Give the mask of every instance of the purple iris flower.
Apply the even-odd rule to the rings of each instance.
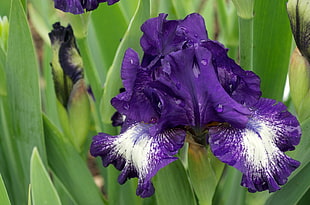
[[[98,3],[107,2],[108,5],[111,5],[119,1],[120,0],[54,0],[55,4],[55,8],[59,9],[65,12],[69,12],[75,14],[79,14],[84,13],[84,9],[86,9],[86,11],[90,11],[96,9],[99,5],[100,4]]]
[[[116,109],[119,117],[122,117],[122,127],[120,135],[112,136],[105,133],[100,133],[94,137],[90,151],[93,156],[101,156],[104,167],[113,164],[121,173],[118,180],[122,185],[128,178],[138,177],[138,186],[136,194],[142,197],[150,197],[154,192],[154,188],[150,180],[157,172],[161,168],[176,160],[174,156],[183,145],[187,137],[193,138],[196,142],[206,146],[210,146],[213,154],[223,162],[236,168],[243,173],[242,184],[252,192],[267,190],[271,192],[278,190],[286,181],[291,172],[299,166],[299,162],[285,155],[285,151],[292,150],[300,142],[301,130],[297,119],[288,112],[284,104],[270,99],[261,98],[260,83],[259,77],[252,72],[243,70],[231,59],[227,55],[227,50],[218,42],[208,39],[204,21],[200,14],[189,14],[184,20],[166,20],[167,14],[161,14],[156,18],[149,19],[142,26],[143,35],[140,42],[144,52],[141,64],[137,53],[131,49],[126,50],[122,65],[121,77],[126,91],[119,94],[110,101]]]

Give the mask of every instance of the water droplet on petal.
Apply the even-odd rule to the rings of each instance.
[[[160,102],[158,102],[158,105],[157,105],[160,110],[162,107],[162,103]]]
[[[123,106],[123,107],[125,110],[129,110],[130,106],[128,103],[125,103]]]
[[[208,60],[204,59],[202,59],[201,62],[202,65],[206,66],[208,64]]]
[[[177,89],[180,89],[181,88],[181,84],[182,83],[178,82],[176,84]]]
[[[216,108],[216,111],[220,113],[223,112],[224,109],[222,104],[218,104]]]
[[[200,74],[200,70],[197,64],[195,63],[194,62],[193,69],[193,73],[196,78],[198,78]]]
[[[180,36],[184,35],[188,32],[186,28],[184,27],[178,27],[176,30],[176,35]]]
[[[130,59],[130,64],[133,64],[134,63],[133,59]]]
[[[151,117],[150,122],[151,123],[157,123],[157,119],[158,120],[156,117]]]
[[[179,99],[176,99],[175,102],[178,106],[179,105],[183,102]]]
[[[198,35],[199,34],[194,34],[194,38],[195,36],[197,39]]]

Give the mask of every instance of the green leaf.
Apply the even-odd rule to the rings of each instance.
[[[6,89],[6,82],[4,68],[5,70],[6,60],[6,56],[3,50],[0,47],[0,96],[5,96],[7,94]]]
[[[99,205],[104,203],[102,196],[99,190],[96,186],[85,162],[81,157],[74,147],[69,142],[64,140],[65,139],[59,131],[51,122],[46,116],[43,116],[44,127],[44,131],[46,139],[46,146],[49,165],[53,171],[57,176],[66,188],[70,193],[74,200],[80,204],[94,204]]]
[[[103,118],[103,122],[108,124],[112,121],[110,119],[113,114],[116,110],[110,105],[110,100],[119,93],[119,89],[123,86],[120,77],[120,73],[121,65],[126,48],[132,48],[136,51],[141,54],[142,51],[139,44],[142,34],[140,30],[140,26],[150,17],[150,0],[140,0],[136,11],[133,17],[117,51],[112,65],[108,72],[107,77],[106,83],[103,96],[101,100],[102,100],[101,111]]]
[[[15,159],[12,161],[8,161],[8,168],[13,171],[10,173],[13,186],[11,195],[12,202],[26,204],[27,200],[27,195],[26,191],[30,182],[29,172],[30,170],[30,158],[33,147],[37,147],[42,154],[43,162],[46,162],[42,117],[41,116],[41,106],[39,84],[39,70],[35,51],[31,35],[24,10],[19,0],[12,0],[12,4],[10,18],[10,23],[6,66],[5,67],[7,89],[6,108],[5,114],[8,132],[10,137],[6,142],[8,146],[9,152],[14,155],[9,157]]]
[[[238,170],[233,167],[227,165],[224,171],[220,182],[218,187],[217,188],[215,196],[213,200],[214,204],[218,204],[225,205],[236,204],[240,205],[245,204],[245,197],[246,189],[240,185],[242,174]]]
[[[61,204],[59,197],[55,188],[46,170],[38,152],[37,148],[34,148],[32,154],[30,162],[30,171],[32,200],[32,204],[36,205],[36,204],[40,205],[44,204],[45,205],[54,205]]]
[[[211,152],[204,147],[194,144],[189,144],[188,161],[188,170],[190,179],[195,192],[199,202],[199,204],[212,204],[212,200],[220,177],[222,173],[225,164],[221,162],[215,158]]]
[[[42,67],[43,65],[43,67],[42,71],[45,82],[45,86],[41,89],[44,89],[44,92],[42,92],[42,96],[43,110],[46,115],[51,119],[53,123],[57,125],[58,128],[62,127],[60,125],[57,107],[57,99],[55,91],[54,83],[52,73],[52,69],[50,64],[51,60],[52,53],[50,48],[51,47],[46,44],[44,44],[44,48],[43,53],[44,51]]]
[[[118,3],[122,11],[124,17],[126,18],[127,24],[129,23],[136,10],[138,4],[140,0],[132,0],[130,1],[121,1]]]
[[[1,174],[0,177],[0,201],[2,205],[9,205],[11,204],[9,199],[7,191],[3,180]]]
[[[292,38],[288,17],[286,10],[286,0],[279,0],[275,1],[255,1],[255,5],[254,9],[255,13],[254,22],[254,28],[253,35],[254,33],[253,52],[253,71],[261,77],[261,88],[264,97],[271,98],[278,100],[282,100],[284,87],[286,79],[291,48]]]
[[[174,162],[163,168],[156,174],[154,182],[155,189],[155,193],[157,204],[163,205],[180,204],[186,204],[193,205],[197,204],[190,182],[183,166],[180,160]]]
[[[131,204],[138,205],[142,203],[142,198],[138,197],[136,194],[137,183],[137,179],[133,179],[126,181],[126,183],[122,185],[120,185],[117,181],[119,174],[120,176],[120,171],[116,170],[114,166],[110,166],[106,169],[108,169],[107,182],[107,187],[109,202],[112,205],[124,205]],[[100,163],[100,166],[102,166],[102,163]]]
[[[95,38],[88,38],[88,41],[93,43],[91,44],[97,43],[97,45],[100,45],[99,48],[102,56],[101,57],[102,64],[98,68],[98,72],[103,82],[104,82],[108,69],[111,65],[113,61],[115,54],[128,25],[124,16],[120,8],[119,4],[111,6],[100,6],[96,11],[92,12],[91,19],[92,28],[95,36]]]

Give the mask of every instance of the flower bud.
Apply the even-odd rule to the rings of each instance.
[[[82,149],[86,139],[86,137],[88,133],[90,125],[90,120],[91,116],[90,111],[90,106],[88,94],[86,86],[84,79],[79,79],[73,86],[68,103],[68,114],[69,120],[72,130],[73,138],[74,136],[73,142],[78,149]]]
[[[81,151],[83,145],[89,130],[90,122],[90,104],[83,74],[83,62],[76,44],[74,33],[70,25],[66,27],[61,26],[60,23],[55,23],[53,26],[54,29],[49,33],[53,52],[52,69],[56,94],[58,99],[67,111],[69,124],[71,132],[68,134],[72,138],[71,140],[78,150]]]
[[[287,4],[287,8],[288,14],[290,21],[291,27],[294,37],[296,44],[302,55],[306,57],[309,63],[310,61],[310,0],[289,0]]]
[[[7,49],[7,44],[9,29],[9,24],[8,20],[6,16],[2,17],[0,17],[0,46],[5,52]]]
[[[301,112],[305,112],[303,111],[301,110],[303,102],[308,94],[310,86],[310,66],[308,61],[301,54],[297,48],[296,48],[292,54],[290,62],[289,71],[290,95],[291,93],[292,100],[298,115],[300,116]],[[309,108],[306,112],[310,112]]]

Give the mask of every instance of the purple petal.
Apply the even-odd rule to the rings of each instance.
[[[151,182],[151,178],[156,174],[158,170],[162,168],[178,158],[172,156],[183,146],[185,135],[185,131],[178,129],[171,129],[164,132],[153,137],[149,134],[149,130],[152,125],[149,124],[137,123],[128,128],[125,132],[117,136],[111,136],[107,134],[101,133],[93,138],[93,140],[90,151],[93,156],[101,156],[104,167],[112,163],[117,169],[122,171],[118,179],[119,183],[122,184],[129,178],[138,177],[138,182],[137,195],[144,197],[150,197],[154,192],[154,188]]]
[[[252,114],[246,128],[242,129],[238,129],[226,124],[216,127],[211,128],[209,142],[213,153],[223,162],[235,167],[243,173],[243,176],[241,184],[246,187],[252,192],[267,190],[273,192],[281,188],[278,186],[286,183],[288,176],[298,167],[300,163],[284,154],[283,151],[294,150],[294,145],[298,145],[301,134],[301,130],[298,122],[296,118],[288,112],[283,104],[270,99],[261,99],[251,110]]]
[[[133,49],[128,49],[125,54],[123,61],[121,75],[125,89],[125,91],[119,94],[111,100],[111,104],[116,108],[118,112],[127,117],[134,120],[139,122],[143,121],[147,123],[153,123],[155,118],[157,120],[158,114],[156,108],[145,93],[145,89],[149,88],[148,84],[152,81],[151,71],[143,69],[139,64],[139,58],[137,53]]]
[[[216,67],[219,80],[222,85],[228,94],[239,103],[249,106],[253,105],[257,102],[261,95],[260,86],[260,78],[256,74],[251,71],[245,71],[230,58],[227,55],[227,50],[218,42],[209,40],[202,43],[202,46],[206,47],[212,54],[212,58],[213,64]]]
[[[183,20],[166,20],[167,14],[161,14],[157,17],[148,20],[140,27],[144,34],[141,38],[140,44],[146,54],[153,56],[157,56],[158,55],[162,56],[174,51],[182,49],[182,48],[186,42],[195,43],[199,42],[203,39],[207,39],[207,34],[203,18],[198,14],[194,13],[189,15]]]
[[[165,58],[162,62],[164,74],[162,74],[158,79],[158,83],[165,86],[158,85],[152,85],[158,88],[161,86],[164,91],[164,87],[172,89],[167,93],[166,100],[170,97],[174,99],[179,99],[185,103],[184,108],[186,114],[180,113],[189,120],[186,125],[190,125],[199,128],[203,128],[208,123],[213,121],[228,122],[239,127],[245,127],[248,120],[249,110],[245,107],[232,99],[227,93],[219,82],[211,60],[211,53],[204,47],[189,48],[169,54]]]
[[[84,13],[83,7],[80,0],[54,0],[55,4],[55,8],[59,9],[65,12],[69,12],[75,14],[79,14]]]
[[[83,0],[85,1],[79,0],[54,0],[55,4],[55,8],[59,9],[65,12],[69,12],[75,14],[80,14],[84,13],[84,9],[86,9],[86,11],[90,11],[96,9],[99,5],[99,3],[103,2],[107,2],[109,6],[110,5],[111,5],[119,1],[120,0]]]
[[[111,5],[119,1],[120,0],[99,0],[100,4],[102,2],[107,2],[108,5]]]

